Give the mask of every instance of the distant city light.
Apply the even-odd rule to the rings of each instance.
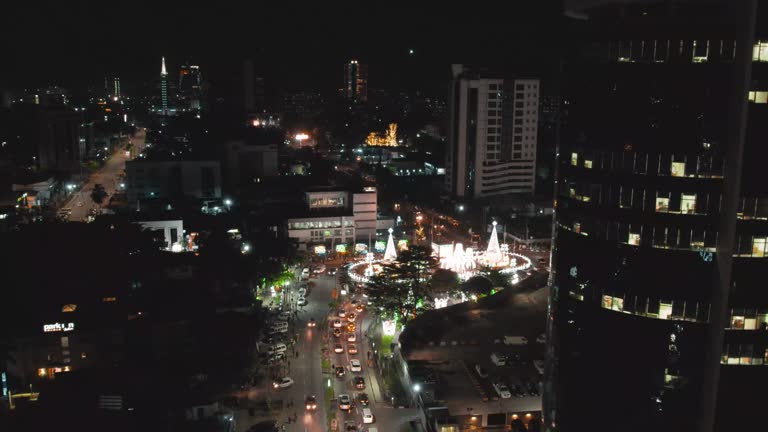
[[[294,138],[300,142],[309,138],[309,135],[305,133],[297,133]]]
[[[413,49],[409,49],[409,54],[414,54],[414,50]]]

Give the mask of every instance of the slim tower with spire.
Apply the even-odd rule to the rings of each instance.
[[[168,75],[165,62],[165,58],[162,56],[161,75],[161,99],[162,115],[168,115]]]

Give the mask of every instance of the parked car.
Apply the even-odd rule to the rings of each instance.
[[[500,398],[504,399],[508,399],[512,397],[511,393],[509,389],[505,384],[497,382],[493,384],[493,387],[496,392]]]
[[[351,399],[349,395],[347,394],[340,394],[338,400],[339,409],[341,410],[345,410],[346,411],[351,410]]]
[[[299,286],[298,292],[299,296],[305,296],[307,292],[307,288],[305,286],[301,286],[300,288]]]
[[[289,377],[285,377],[278,381],[273,382],[273,386],[275,389],[282,388],[287,388],[293,385],[294,381]]]
[[[308,304],[308,303],[305,297],[301,296],[297,298],[297,305],[300,306],[304,306]]]
[[[488,376],[488,371],[482,367],[478,364],[475,364],[475,370],[480,377],[483,378],[487,378]]]
[[[361,372],[362,370],[361,364],[359,360],[357,359],[353,359],[351,360],[350,361],[350,370],[353,372]]]
[[[355,388],[360,390],[365,389],[365,382],[363,377],[359,376],[358,376],[353,379],[353,383],[355,387]]]

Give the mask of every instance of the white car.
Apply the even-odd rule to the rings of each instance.
[[[494,389],[500,398],[504,399],[508,399],[511,398],[511,393],[509,389],[505,384],[501,383],[494,383],[493,386]]]
[[[342,344],[337,343],[334,347],[334,352],[337,353],[342,353],[344,352],[344,348],[343,348]]]
[[[483,378],[487,378],[488,376],[488,371],[480,365],[478,364],[475,365],[475,370],[480,377]]]
[[[297,305],[300,306],[304,306],[308,303],[305,297],[301,296],[297,298]]]
[[[275,389],[282,388],[287,388],[293,385],[294,381],[289,377],[286,377],[278,381],[273,382],[273,386]]]
[[[356,334],[354,333],[349,333],[347,337],[347,342],[356,342]]]
[[[353,372],[361,372],[362,370],[361,364],[359,360],[355,359],[352,359],[350,362],[350,370]]]
[[[333,321],[333,327],[336,328],[340,328],[342,326],[342,322],[340,320],[337,320]]]
[[[307,291],[306,287],[303,286],[298,289],[298,293],[301,297],[305,296]]]

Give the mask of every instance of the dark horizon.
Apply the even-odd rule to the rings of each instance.
[[[106,74],[119,75],[127,89],[158,79],[161,57],[165,55],[171,77],[176,74],[180,65],[188,59],[201,66],[204,76],[215,81],[225,81],[241,75],[243,58],[254,58],[256,71],[270,81],[270,86],[290,90],[313,88],[326,92],[341,86],[343,63],[354,58],[370,65],[370,88],[424,89],[429,92],[442,88],[449,77],[450,64],[482,62],[512,63],[538,71],[545,69],[555,56],[547,55],[548,49],[556,39],[550,6],[515,6],[515,10],[466,18],[462,14],[418,6],[407,11],[397,9],[358,11],[312,6],[297,15],[283,7],[201,8],[187,4],[132,6],[130,10],[113,11],[105,5],[85,5],[83,1],[70,4],[49,4],[41,11],[29,5],[20,5],[4,15],[2,34],[9,42],[5,57],[7,67],[0,72],[0,87],[11,88],[53,85],[82,87],[99,84]],[[518,22],[513,18],[525,12],[526,19]]]

